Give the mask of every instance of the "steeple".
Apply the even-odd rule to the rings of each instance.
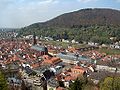
[[[37,44],[36,35],[34,31],[33,38],[33,45],[36,45]]]

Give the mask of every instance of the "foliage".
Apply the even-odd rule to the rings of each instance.
[[[7,86],[7,82],[3,74],[0,72],[0,90],[8,90]]]
[[[49,88],[49,90],[55,90],[53,88]]]
[[[37,73],[33,71],[34,72],[30,72],[32,73],[28,75],[30,76],[35,76]]]
[[[94,43],[104,44],[102,43],[108,44],[113,43],[120,40],[120,27],[108,26],[110,27],[106,26],[102,26],[94,25],[95,26],[90,26],[86,27],[82,26],[80,28],[78,27],[74,28],[70,28],[54,27],[42,27],[44,28],[36,27],[28,27],[24,28],[19,31],[19,36],[33,34],[33,32],[36,32],[37,36],[42,37],[40,36],[47,37],[45,36],[50,37],[51,37],[55,40],[62,39],[67,39],[71,41],[71,40],[75,39],[77,41],[82,43],[84,41],[88,42],[89,41],[96,42]],[[110,40],[111,37],[115,37],[117,39],[113,40]]]
[[[100,90],[120,90],[120,77],[115,77],[114,79],[111,77],[107,77],[107,79],[106,77],[104,81],[100,83]]]
[[[76,78],[75,82],[74,82],[70,85],[69,90],[94,90],[95,86],[92,81],[87,79],[88,78],[81,77],[77,79]]]
[[[83,84],[85,84],[81,81],[77,79],[76,79],[74,83],[71,84],[69,90],[82,90]]]
[[[108,55],[119,55],[120,54],[120,50],[116,49],[109,49],[105,48],[101,48],[97,50],[101,53],[106,53]]]

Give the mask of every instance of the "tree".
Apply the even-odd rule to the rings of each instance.
[[[78,79],[76,79],[74,83],[71,84],[69,90],[82,90],[82,88],[83,82],[82,82]]]
[[[27,90],[27,88],[24,81],[22,79],[21,90]]]
[[[3,74],[2,73],[1,71],[0,73],[0,90],[8,90],[7,83],[7,82]]]
[[[76,82],[74,82],[70,85],[69,90],[95,90],[95,86],[93,82],[90,80],[89,80],[85,77],[79,77],[79,78],[74,81]]]
[[[112,77],[108,77],[104,79],[105,80],[100,83],[100,90],[120,90],[120,77],[115,77],[114,80],[113,79]],[[114,82],[113,82],[114,81]]]

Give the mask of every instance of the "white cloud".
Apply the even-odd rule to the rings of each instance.
[[[98,0],[76,0],[79,2],[88,3],[89,2],[96,1]]]
[[[28,1],[30,0],[24,0],[24,2],[30,2],[34,3],[38,2],[40,4],[46,4],[57,3],[59,1],[57,0],[34,0]]]
[[[59,1],[57,0],[33,0],[35,1],[30,1],[34,3],[38,2],[40,4],[46,4],[57,3]]]
[[[60,1],[56,0],[44,0],[43,3],[58,3]]]
[[[120,0],[115,0],[118,2],[120,2]]]
[[[39,21],[40,23],[40,21],[44,21],[48,19],[52,16],[53,16],[53,15],[52,11],[53,12],[51,8],[52,7],[60,2],[57,1],[59,0],[0,0],[0,27],[20,27],[28,25]],[[51,13],[48,12],[51,11]]]

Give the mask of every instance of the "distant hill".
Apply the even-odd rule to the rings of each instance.
[[[46,22],[42,23],[36,23],[31,25],[34,26],[38,26],[42,27],[46,26],[44,27],[48,26],[63,27],[71,27],[84,26],[99,25],[104,25],[102,26],[106,25],[119,26],[120,26],[120,11],[111,9],[83,9],[81,10],[68,13],[66,13],[55,18]]]
[[[0,28],[0,32],[5,32],[12,31],[16,31],[20,29],[18,28]]]

